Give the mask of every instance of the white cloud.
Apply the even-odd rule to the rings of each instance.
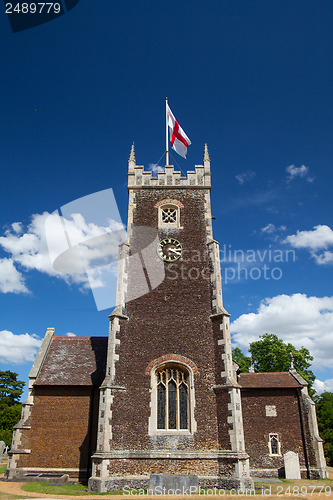
[[[23,232],[23,227],[21,223],[19,223],[15,222],[17,223],[12,223],[12,225],[11,226],[14,232],[19,234]]]
[[[262,300],[256,313],[244,314],[231,323],[231,331],[233,335],[233,340],[240,348],[247,349],[250,343],[258,339],[259,335],[266,333],[273,333],[287,342],[291,343],[297,348],[306,347],[314,357],[313,366],[318,368],[327,367],[333,368],[333,297],[309,297],[304,294],[297,293],[293,295],[280,295]]]
[[[317,378],[314,382],[313,387],[315,391],[319,394],[323,393],[325,391],[329,392],[333,392],[333,379],[328,379],[324,381],[322,381],[318,379]]]
[[[244,183],[249,181],[256,175],[254,171],[250,170],[248,170],[244,172],[235,176],[236,180],[238,181],[240,185],[243,185]]]
[[[13,259],[5,258],[0,260],[0,292],[5,293],[27,293],[29,292],[25,285],[23,275],[15,268]]]
[[[66,335],[68,337],[76,337],[77,335],[76,334],[71,332],[67,332]]]
[[[315,259],[317,264],[322,265],[330,264],[333,263],[333,252],[328,251],[324,251],[324,252],[318,255],[317,254],[313,254],[313,256]]]
[[[36,335],[29,335],[28,333],[16,335],[9,331],[5,330],[0,331],[0,362],[7,363],[20,364],[33,361],[42,342]]]
[[[148,171],[149,170],[154,174],[155,174],[160,171],[164,171],[164,167],[161,166],[156,163],[150,163],[148,167]]]
[[[262,228],[261,227],[261,231],[264,233],[268,233],[269,234],[273,233],[277,230],[276,226],[272,223],[269,223],[268,225]]]
[[[333,264],[333,252],[326,250],[333,245],[333,231],[328,225],[318,225],[311,230],[297,231],[295,235],[290,235],[285,238],[284,243],[288,243],[295,248],[299,248],[308,249],[318,265]],[[318,253],[319,250],[325,250],[324,252]]]
[[[87,287],[91,287],[85,272],[86,268],[95,268],[117,260],[119,243],[124,240],[124,229],[122,224],[111,219],[107,220],[106,225],[102,227],[92,223],[87,223],[81,214],[72,214],[71,217],[61,219],[57,213],[50,214],[46,212],[32,215],[30,223],[24,233],[22,224],[16,222],[5,232],[4,236],[0,236],[0,246],[5,251],[10,254],[11,258],[0,261],[0,291],[7,292],[23,293],[28,291],[24,284],[24,275],[15,268],[19,266],[21,271],[34,270],[63,279],[69,283],[75,283]],[[92,286],[103,286],[103,282],[95,281]],[[61,256],[60,260],[55,263],[55,258]],[[69,251],[76,247],[75,251]],[[80,242],[80,248],[77,247]]]
[[[261,228],[261,233],[268,238],[274,241],[276,241],[280,240],[280,236],[282,232],[286,231],[286,226],[280,225],[282,226],[277,226],[273,223],[270,223],[266,225],[267,226]]]
[[[22,235],[18,234],[14,228],[12,233],[9,229],[6,231],[4,236],[0,236],[0,245],[6,252],[10,253],[14,261],[27,269],[33,269],[53,275],[56,274],[51,264],[45,239],[45,220],[50,215],[46,212],[42,214],[34,214],[26,232]],[[58,235],[54,233],[54,238],[57,239]]]
[[[315,251],[321,249],[327,249],[328,247],[333,245],[333,230],[329,226],[325,225],[318,225],[313,228],[313,230],[297,231],[295,235],[291,235],[286,237],[285,241],[291,245],[296,248],[306,248]]]
[[[306,181],[310,183],[314,181],[314,177],[310,177],[310,170],[308,166],[302,165],[299,167],[294,166],[296,165],[290,165],[286,167],[286,170],[288,174],[286,181],[289,183],[293,180],[298,177],[300,178],[304,178]]]

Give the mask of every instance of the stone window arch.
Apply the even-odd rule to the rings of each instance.
[[[155,206],[155,208],[158,208],[158,227],[168,229],[181,229],[180,222],[180,209],[183,208],[183,204],[177,200],[171,199],[165,199],[158,202]]]
[[[151,371],[151,414],[149,420],[149,435],[182,434],[193,434],[196,429],[196,423],[194,419],[194,408],[195,404],[194,395],[193,372],[190,366],[178,362],[168,361],[155,366]]]
[[[281,454],[281,445],[278,434],[274,433],[270,433],[269,436],[268,449],[269,447],[269,454],[272,456],[280,456]]]

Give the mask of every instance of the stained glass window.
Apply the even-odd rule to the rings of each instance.
[[[157,388],[157,428],[167,430],[185,430],[189,428],[188,420],[189,392],[189,377],[188,372],[178,367],[164,367],[156,372]]]
[[[276,434],[270,434],[270,451],[272,455],[279,455],[280,453],[279,448],[279,444],[278,435]]]

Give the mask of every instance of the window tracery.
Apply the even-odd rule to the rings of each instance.
[[[270,455],[280,455],[280,443],[278,434],[274,434],[273,433],[269,434],[269,449]]]
[[[188,418],[189,414],[188,408],[189,404],[189,375],[187,371],[178,367],[164,367],[156,371],[157,399],[157,429],[164,430],[185,430],[189,428]]]

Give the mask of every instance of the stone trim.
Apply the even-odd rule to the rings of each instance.
[[[157,204],[153,207],[158,208],[158,227],[162,229],[183,229],[180,224],[181,215],[180,212],[180,208],[184,208],[182,204],[176,200],[163,200]],[[163,210],[168,208],[173,208],[176,212],[176,220],[173,222],[163,222]]]
[[[282,456],[281,451],[281,442],[279,433],[274,432],[270,432],[272,433],[269,433],[268,448],[269,452],[269,456],[273,457]],[[277,441],[278,453],[273,453],[272,451],[272,447],[271,442],[273,438],[276,438]]]
[[[96,452],[93,456],[94,459],[164,459],[168,460],[173,459],[185,459],[198,460],[207,459],[207,460],[223,458],[242,460],[247,460],[250,456],[244,451],[238,451],[238,452],[226,450],[209,450],[205,451],[197,450],[177,450],[168,449],[166,454],[166,450],[113,450],[109,452]]]
[[[120,330],[120,320],[118,316],[110,317],[109,326],[108,349],[107,363],[106,372],[106,379],[110,378],[111,382],[114,382],[115,378],[115,363],[119,360],[119,356],[116,352],[120,345],[120,339],[116,337]]]
[[[304,386],[308,386],[308,384],[301,375],[297,372],[295,368],[291,368],[290,370],[289,368],[289,372],[300,384],[300,385]]]
[[[245,451],[245,445],[243,427],[242,411],[241,402],[241,396],[240,389],[235,388],[231,388],[227,391],[229,392],[230,400],[231,401],[228,405],[228,410],[232,413],[227,419],[228,423],[233,427],[229,431],[229,435],[231,446],[232,451],[236,452],[240,452]]]
[[[179,201],[175,199],[172,199],[168,198],[160,201],[154,205],[155,208],[159,208],[165,205],[173,205],[178,207],[179,208],[184,208],[184,205]]]
[[[41,346],[38,352],[33,365],[29,374],[29,379],[34,379],[33,383],[37,377],[45,359],[54,335],[55,329],[53,328],[47,328],[47,330]]]
[[[205,219],[206,231],[207,243],[211,239],[213,239],[212,220],[211,210],[210,193],[208,192],[204,194]]]
[[[219,243],[211,238],[207,234],[207,242],[210,260],[211,261],[212,271],[210,276],[210,280],[212,285],[212,313],[215,314],[223,309],[222,288],[221,275],[221,271],[219,251]]]
[[[127,269],[129,254],[129,243],[125,242],[119,245],[118,258],[117,280],[116,297],[116,310],[112,311],[115,313],[116,312],[118,316],[123,316],[123,311],[125,306],[127,291]],[[115,314],[111,314],[113,317]]]
[[[103,385],[100,389],[99,410],[98,426],[97,433],[97,450],[102,451],[109,451],[110,449],[112,438],[112,407],[114,396],[112,390],[108,387],[103,387]]]
[[[188,171],[186,176],[182,176],[181,171],[175,171],[173,165],[166,165],[164,170],[158,172],[156,177],[153,176],[151,171],[144,171],[144,166],[135,165],[131,165],[128,171],[128,188],[130,189],[152,187],[165,189],[165,187],[171,188],[175,187],[179,188],[190,187],[202,188],[204,189],[211,188],[211,175],[209,166],[207,165],[195,165],[195,171]]]
[[[328,478],[327,466],[324,454],[323,446],[323,442],[320,437],[318,428],[315,404],[307,393],[307,387],[303,387],[301,391],[301,396],[302,400],[305,410],[305,418],[307,419],[312,447],[314,452],[316,461],[316,465],[315,469],[319,471],[320,478],[324,479]],[[310,467],[310,469],[314,467]]]
[[[8,455],[19,454],[30,454],[31,452],[31,450],[29,449],[11,449],[8,453]]]
[[[210,187],[197,185],[193,186],[194,185],[186,185],[182,186],[176,185],[175,186],[171,185],[169,186],[159,185],[153,186],[148,185],[144,186],[132,186],[128,187],[129,191],[130,192],[134,192],[135,194],[135,190],[149,189],[154,188],[154,190],[158,190],[160,189],[165,190],[167,186],[168,191],[169,190],[174,189],[178,190],[181,189],[191,189],[195,188],[197,190],[205,190],[210,189]]]
[[[199,375],[199,371],[195,363],[188,358],[185,357],[181,355],[175,354],[168,354],[160,357],[152,361],[147,367],[145,371],[145,375],[149,375],[151,373],[152,369],[161,364],[165,362],[178,362],[183,363],[190,367],[191,367],[193,374],[198,375]]]
[[[82,472],[86,472],[87,468],[55,468],[51,467],[47,468],[37,467],[22,467],[18,470],[25,472],[51,472],[49,471],[56,472]]]

